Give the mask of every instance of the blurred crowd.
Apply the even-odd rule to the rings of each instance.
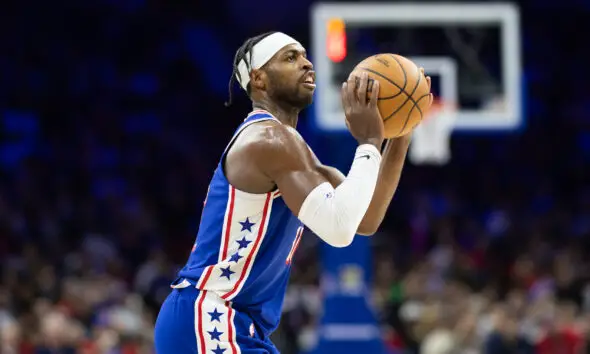
[[[25,1],[6,6],[0,14],[0,174],[0,354],[83,353],[151,353],[152,325],[175,273],[192,247],[207,183],[228,138],[249,106],[242,94],[234,108],[223,108],[233,52],[244,38],[229,28],[252,34],[275,28],[262,28],[259,21],[237,21],[241,5],[225,0],[210,4],[223,16],[208,16],[201,2],[105,1],[65,4]],[[484,353],[580,354],[589,352],[590,298],[588,253],[590,242],[590,132],[587,67],[578,65],[584,50],[564,38],[586,24],[569,11],[537,12],[538,23],[552,22],[551,30],[525,19],[526,72],[530,90],[527,130],[513,136],[454,136],[452,164],[439,168],[408,165],[381,232],[374,236],[375,280],[372,299],[391,353],[459,354]],[[310,352],[317,341],[316,327],[321,307],[316,238],[308,233],[296,256],[291,285],[285,301],[284,318],[274,338],[284,354]],[[305,133],[325,156],[339,153],[339,142]],[[280,27],[307,41],[307,23],[291,16]],[[304,2],[291,2],[295,12],[307,19]],[[562,75],[562,67],[575,68],[576,75]],[[545,55],[550,47],[553,53],[575,53],[570,56]],[[221,8],[232,4],[234,11],[227,13]]]
[[[389,268],[383,271],[375,292],[387,325],[388,341],[393,353],[419,352],[425,354],[473,354],[528,353],[533,354],[588,353],[590,317],[590,283],[588,279],[587,262],[581,258],[581,252],[574,248],[556,249],[542,241],[520,254],[501,271],[490,272],[490,257],[502,257],[499,253],[486,256],[481,249],[465,250],[458,249],[453,243],[444,241],[431,250],[426,258],[416,263],[402,276],[397,276],[396,268],[384,262],[379,266]]]
[[[577,221],[565,208],[553,207],[528,218],[521,213],[496,212],[479,223],[475,217],[465,217],[456,204],[437,216],[432,213],[435,199],[417,201],[418,209],[409,212],[408,223],[397,232],[386,230],[374,236],[374,281],[372,291],[372,303],[382,326],[384,338],[391,354],[500,354],[504,353],[527,354],[581,354],[590,352],[590,264],[588,256],[590,249],[590,199],[585,194]],[[286,298],[299,304],[299,312],[288,312],[284,319],[282,329],[291,326],[300,328],[296,340],[300,348],[312,349],[317,340],[314,330],[317,323],[312,315],[321,311],[320,288],[312,286],[316,281],[313,277],[297,278],[297,274]],[[446,201],[471,206],[455,196],[447,195]],[[418,193],[401,189],[401,195]],[[394,205],[393,210],[402,210]]]
[[[403,239],[385,231],[375,236],[375,278],[371,300],[380,318],[384,337],[391,353],[455,354],[489,353],[580,354],[589,352],[590,288],[588,254],[588,225],[577,238],[563,231],[554,235],[567,235],[569,239],[551,238],[548,232],[514,234],[514,221],[509,218],[494,221],[503,232],[493,237],[477,223],[470,224],[472,235],[486,236],[466,243],[451,217],[417,216]],[[53,228],[46,227],[56,233],[54,247],[41,247],[33,243],[21,242],[2,257],[2,281],[0,289],[0,324],[2,353],[150,353],[153,323],[159,306],[169,291],[169,284],[179,264],[173,264],[159,247],[151,248],[137,264],[122,251],[117,236],[87,232],[79,233],[80,240],[70,252],[61,249],[62,224],[54,221]],[[311,352],[317,340],[316,326],[321,308],[321,294],[318,279],[317,258],[313,250],[318,240],[309,233],[296,258],[291,285],[286,297],[283,320],[274,338],[284,353]],[[16,237],[17,218],[15,213],[8,213],[12,217],[1,220]],[[427,233],[426,246],[419,247],[423,232]],[[391,255],[409,249],[406,257]],[[533,223],[543,223],[539,217]],[[25,235],[20,233],[15,242]]]
[[[171,270],[161,254],[155,253],[132,274],[125,270],[112,243],[95,235],[88,235],[79,251],[66,254],[64,259],[58,260],[45,257],[43,249],[29,245],[23,251],[22,257],[10,257],[4,260],[4,268],[0,298],[0,309],[1,353],[151,353],[153,328],[157,307],[167,294]]]

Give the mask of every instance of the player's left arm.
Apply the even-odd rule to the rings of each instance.
[[[411,134],[388,140],[382,154],[382,161],[380,167],[376,188],[368,209],[357,230],[357,234],[367,236],[373,235],[377,230],[381,224],[399,183],[411,139]],[[335,189],[343,180],[344,176],[340,171],[335,168],[320,164],[319,170]],[[431,78],[426,76],[423,68],[419,68],[424,76],[425,74],[429,89],[431,86]],[[430,94],[430,104],[432,104],[434,95]]]
[[[388,140],[382,154],[382,161],[380,167],[376,188],[372,199],[368,209],[357,230],[357,234],[368,236],[374,234],[381,224],[399,183],[401,176],[411,138],[411,134],[402,137]],[[318,169],[335,189],[343,181],[345,177],[338,169],[328,166],[320,164]]]

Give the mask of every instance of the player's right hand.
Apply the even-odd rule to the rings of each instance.
[[[379,84],[377,80],[373,80],[373,86],[369,95],[367,93],[369,78],[367,72],[361,72],[359,77],[352,73],[346,82],[342,84],[341,95],[347,125],[353,137],[357,140],[359,144],[371,144],[376,146],[380,152],[384,138],[384,126],[382,118],[377,106],[379,90]],[[358,87],[355,87],[355,80],[360,80]]]

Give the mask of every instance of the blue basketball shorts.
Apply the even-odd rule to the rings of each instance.
[[[274,354],[279,352],[269,339],[261,337],[252,318],[245,313],[237,311],[231,307],[231,303],[222,299],[213,292],[196,289],[193,284],[184,283],[175,287],[165,300],[160,310],[155,326],[155,348],[157,354]]]

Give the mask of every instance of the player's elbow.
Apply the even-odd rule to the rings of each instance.
[[[343,233],[339,233],[336,237],[329,239],[324,239],[327,243],[333,247],[338,248],[343,248],[347,247],[351,245],[354,239],[355,233],[353,232],[346,232],[348,233],[341,232]]]
[[[368,225],[360,224],[357,230],[357,234],[363,236],[372,236],[376,233],[378,229],[378,225]]]
[[[358,226],[350,222],[348,218],[346,223],[342,218],[339,218],[338,222],[335,222],[334,227],[335,242],[334,242],[333,246],[339,248],[343,248],[348,246],[353,243],[354,238],[357,233]]]
[[[331,226],[333,226],[316,233],[320,238],[333,247],[339,248],[343,248],[349,246],[353,241],[356,233],[356,229],[352,227],[348,227],[347,225],[343,225],[333,222]]]

